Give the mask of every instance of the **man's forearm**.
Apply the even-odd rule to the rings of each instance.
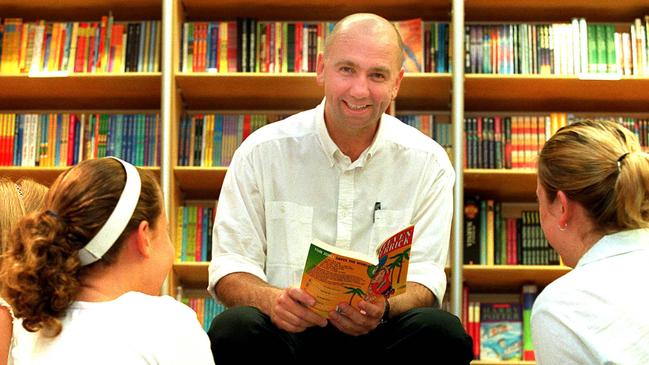
[[[407,289],[406,293],[389,299],[390,303],[390,318],[413,308],[422,307],[429,307],[435,305],[435,297],[429,289],[419,283],[413,282],[407,282]]]
[[[264,314],[270,315],[272,304],[277,296],[281,294],[282,290],[272,286],[255,276],[249,273],[237,272],[228,275],[220,279],[216,285],[215,291],[218,299],[227,307],[240,306],[250,306],[258,308]]]

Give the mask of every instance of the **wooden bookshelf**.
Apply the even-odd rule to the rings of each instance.
[[[478,195],[502,201],[535,201],[536,197],[535,193],[536,189],[537,179],[536,170],[530,169],[468,169],[464,171],[464,182],[465,194]]]
[[[512,1],[500,0],[473,0],[465,2],[465,15],[466,21],[513,22],[567,22],[574,17],[586,17],[589,21],[600,22],[631,22],[634,18],[649,13],[649,4],[643,0],[622,0],[618,1],[600,0],[518,0],[513,7]]]
[[[219,195],[221,186],[228,167],[215,167],[209,168],[176,166],[174,170],[175,179],[184,195],[193,199],[215,199]]]
[[[176,79],[186,109],[285,109],[300,110],[312,108],[322,100],[324,89],[316,83],[315,73],[224,73],[220,74],[208,73],[177,73]],[[400,110],[412,109],[429,110],[448,110],[450,103],[450,93],[451,78],[449,74],[414,73],[405,75],[396,102]]]
[[[307,1],[295,0],[224,0],[216,2],[209,0],[184,0],[185,15],[193,20],[232,19],[239,17],[250,17],[262,19],[285,20],[337,20],[347,15],[358,12],[373,12],[390,19],[398,20],[418,17],[448,21],[451,3],[447,0],[433,0],[429,1],[413,0],[366,0],[354,1],[332,0],[311,0]]]
[[[79,74],[75,73],[65,77],[30,77],[26,75],[10,75],[0,74],[0,109],[6,110],[87,109],[159,109],[161,97],[161,73],[132,73],[110,74]]]
[[[0,0],[0,13],[3,19],[15,17],[31,20],[37,20],[44,19],[54,21],[70,21],[72,17],[81,21],[99,20],[101,16],[107,15],[110,10],[117,20],[152,20],[161,18],[161,0],[64,0],[44,0],[32,1],[10,0]]]
[[[464,280],[470,288],[472,292],[489,291],[519,291],[523,284],[533,283],[542,288],[571,270],[568,266],[550,265],[546,266],[542,265],[464,265],[463,270]]]
[[[600,111],[604,105],[606,111],[625,113],[646,111],[647,100],[646,91],[649,87],[649,78],[625,76],[620,80],[581,80],[574,76],[544,75],[505,75],[467,74],[465,81],[465,104],[468,110],[483,111],[555,111]]]
[[[209,262],[176,262],[173,266],[173,270],[175,279],[173,284],[176,288],[179,285],[184,287],[193,288],[207,288],[208,280],[208,270]]]
[[[21,178],[30,178],[37,182],[49,187],[60,174],[70,167],[32,167],[10,166],[0,166],[0,176],[9,178],[15,181]],[[141,167],[140,168],[153,172],[157,179],[160,179],[160,167]]]

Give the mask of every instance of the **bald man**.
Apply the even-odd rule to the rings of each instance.
[[[294,363],[328,359],[345,361],[428,358],[443,364],[469,364],[472,344],[457,318],[439,309],[446,287],[445,265],[448,251],[452,213],[453,168],[444,149],[427,136],[384,113],[398,92],[404,74],[402,40],[395,27],[388,20],[373,14],[353,14],[338,22],[325,44],[324,53],[318,56],[317,82],[324,87],[325,98],[317,107],[264,127],[251,135],[236,151],[223,183],[214,227],[213,256],[209,271],[209,291],[229,308],[214,320],[209,332],[216,364],[226,364],[271,359]],[[299,287],[308,249],[313,237],[340,247],[372,255],[376,244],[409,224],[415,225],[406,293],[392,298],[361,301],[357,309],[344,302],[325,319],[310,310],[316,300]]]

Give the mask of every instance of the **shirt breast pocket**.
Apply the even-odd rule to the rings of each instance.
[[[268,202],[266,208],[266,221],[267,245],[266,272],[269,283],[282,288],[299,285],[308,250],[312,237],[313,207],[305,206],[285,201]]]
[[[374,213],[374,223],[372,227],[372,234],[370,242],[369,252],[373,252],[377,245],[399,230],[405,228],[410,222],[410,216],[406,210],[376,210]]]

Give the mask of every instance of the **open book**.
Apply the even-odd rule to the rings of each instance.
[[[310,246],[300,287],[316,299],[316,304],[312,308],[315,312],[328,319],[328,313],[336,308],[341,302],[346,302],[356,308],[361,300],[373,301],[379,294],[387,298],[404,293],[406,289],[406,280],[414,228],[413,224],[391,236],[378,246],[376,250],[376,258],[364,254],[347,250],[316,240]]]

